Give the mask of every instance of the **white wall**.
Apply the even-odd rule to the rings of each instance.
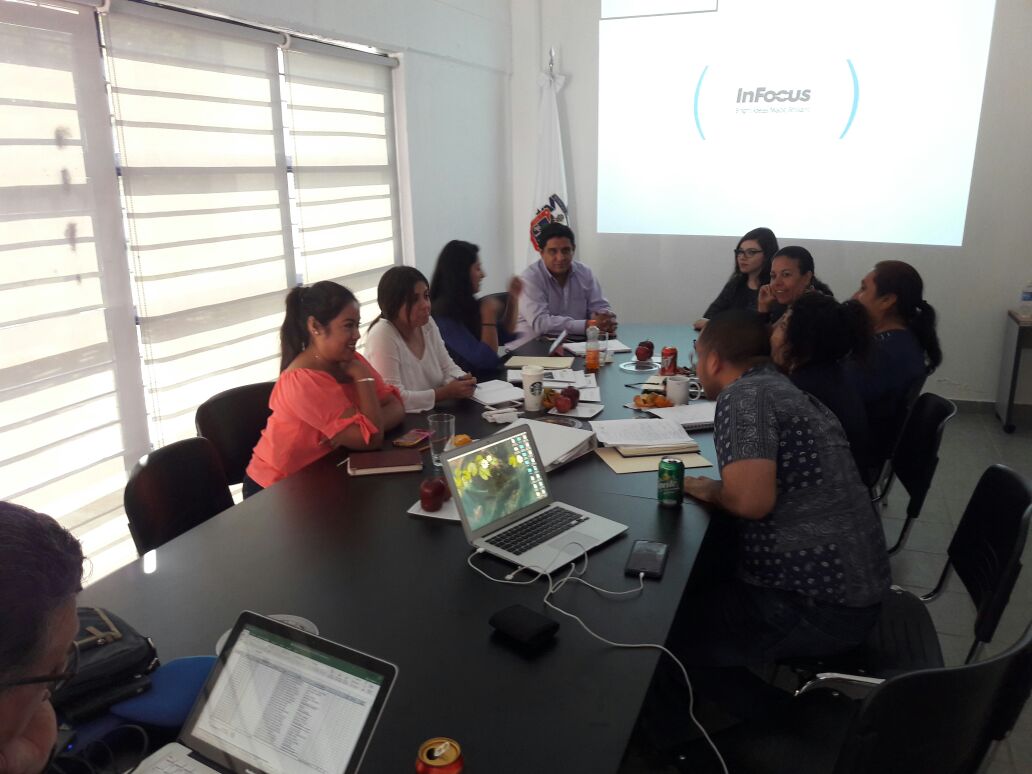
[[[199,0],[177,0],[185,6],[289,30],[373,46],[401,55],[403,90],[396,108],[407,132],[408,196],[402,195],[413,240],[408,260],[429,275],[441,248],[450,239],[459,238],[478,243],[488,276],[485,290],[502,290],[511,262],[509,91],[511,59],[510,0]]]
[[[928,381],[928,388],[954,398],[984,401],[994,400],[1006,308],[1016,305],[1021,288],[1032,276],[1032,123],[1032,69],[1025,45],[1032,35],[1032,4],[1026,0],[998,0],[964,243],[958,248],[800,240],[778,231],[776,223],[742,223],[741,233],[761,224],[773,227],[782,244],[805,244],[814,254],[819,274],[841,298],[852,293],[861,276],[878,260],[897,258],[911,262],[925,278],[926,297],[939,312],[945,363]],[[688,322],[698,317],[725,281],[731,269],[730,252],[737,238],[598,234],[596,229],[599,0],[565,0],[559,3],[513,0],[513,252],[521,262],[532,198],[535,143],[532,105],[536,104],[535,74],[542,68],[550,45],[559,50],[560,71],[568,76],[561,100],[572,223],[577,234],[578,256],[594,268],[622,320],[630,322]],[[1026,367],[1018,399],[1032,403],[1032,366]],[[937,111],[949,108],[929,106],[929,124],[934,127]],[[641,78],[648,78],[648,62],[643,60]],[[834,191],[816,191],[815,196],[834,196]]]

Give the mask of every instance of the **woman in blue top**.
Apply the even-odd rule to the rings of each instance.
[[[918,271],[903,261],[882,261],[861,280],[860,288],[853,296],[866,310],[873,329],[874,341],[872,356],[866,366],[856,365],[850,369],[850,375],[865,403],[871,431],[872,448],[880,462],[886,460],[891,454],[911,401],[917,397],[927,376],[937,368],[943,359],[936,331],[936,312],[923,298],[923,283]]]
[[[431,280],[430,291],[433,316],[452,359],[461,367],[479,378],[485,376],[491,379],[502,363],[497,354],[498,347],[516,338],[515,330],[518,317],[518,300],[523,286],[518,277],[509,280],[507,302],[504,306],[494,295],[479,300],[475,297],[486,274],[481,266],[478,247],[468,242],[454,240],[446,244],[438,258]]]
[[[733,252],[734,257],[733,272],[715,300],[711,303],[702,317],[694,323],[695,330],[702,330],[710,318],[728,309],[741,309],[756,310],[759,289],[770,282],[772,257],[780,250],[777,239],[771,228],[759,227],[748,232],[740,239]]]

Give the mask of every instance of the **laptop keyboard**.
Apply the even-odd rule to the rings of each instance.
[[[204,772],[209,771],[208,767],[198,764],[187,756],[180,756],[177,749],[176,753],[171,753],[155,763],[151,771],[163,774],[193,774],[196,772]]]
[[[488,544],[516,555],[520,555],[588,519],[585,515],[573,512],[559,506],[554,506],[487,540]]]

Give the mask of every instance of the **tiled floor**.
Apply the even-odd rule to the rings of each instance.
[[[1011,435],[1004,434],[993,413],[962,410],[948,423],[940,452],[940,464],[920,517],[915,523],[905,547],[891,560],[894,582],[917,593],[924,593],[932,588],[942,569],[948,544],[978,479],[990,464],[1003,463],[1032,478],[1032,410],[1018,416],[1019,430]],[[973,640],[974,610],[969,598],[954,576],[948,583],[945,593],[929,606],[938,631],[947,665],[962,663]],[[1032,621],[1032,543],[1031,539],[1024,550],[1023,569],[993,642],[986,649],[982,657],[994,654],[1012,644]],[[999,745],[987,770],[988,774],[1032,774],[1032,702],[1028,702],[1011,737]],[[908,498],[900,486],[895,486],[884,511],[887,540],[892,544],[899,533]],[[650,768],[637,760],[627,760],[621,770],[622,774],[663,773],[674,770]]]

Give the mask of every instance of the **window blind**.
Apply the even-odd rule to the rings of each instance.
[[[359,299],[363,333],[379,311],[376,301],[376,285],[386,269],[400,261],[400,243],[397,232],[391,74],[387,67],[345,57],[318,53],[299,40],[284,52],[288,133],[294,183],[297,194],[297,218],[300,242],[298,264],[307,282],[332,279],[350,288]]]
[[[293,283],[292,247],[280,101],[276,37],[213,22],[199,28],[197,19],[174,12],[127,6],[128,13],[112,12],[103,19],[120,164],[152,444],[158,446],[196,434],[193,417],[199,403],[231,386],[275,379],[284,291]]]
[[[93,12],[80,6],[5,2],[0,3],[0,200],[0,497],[53,515],[82,540],[98,575],[135,557],[121,505],[127,469],[147,448],[138,360],[125,265],[110,128]]]
[[[276,378],[284,292],[295,283],[335,278],[358,292],[366,325],[377,312],[374,290],[383,271],[399,259],[390,72],[394,60],[295,38],[285,53],[286,35],[137,3],[114,0],[99,29],[92,9],[59,1],[1,0],[0,13],[0,269],[0,496],[52,514],[79,536],[94,565],[93,581],[136,556],[121,506],[127,472],[149,450],[193,434],[196,406],[223,389]]]

